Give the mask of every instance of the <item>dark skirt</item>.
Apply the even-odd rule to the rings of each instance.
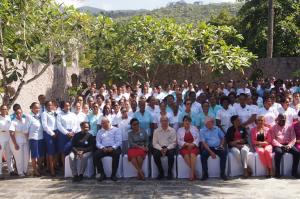
[[[29,141],[29,145],[31,154],[31,158],[40,158],[45,156],[45,144],[44,139],[40,140],[36,140],[30,139]]]
[[[46,146],[46,154],[49,155],[56,155],[58,152],[59,151],[58,146],[58,137],[54,138],[46,132],[44,130],[44,133],[43,133]],[[57,136],[58,136],[58,132],[56,131],[54,131],[56,135]]]

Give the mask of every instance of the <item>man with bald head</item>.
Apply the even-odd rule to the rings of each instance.
[[[153,136],[153,147],[152,151],[153,157],[159,171],[159,175],[156,179],[161,179],[164,177],[164,173],[163,168],[161,162],[161,157],[166,156],[168,157],[168,179],[172,179],[173,178],[172,174],[172,170],[174,163],[175,148],[177,144],[176,139],[176,133],[175,129],[174,129],[169,126],[169,120],[167,116],[161,116],[160,120],[161,126],[155,130]]]
[[[203,147],[203,150],[201,155],[202,169],[203,173],[202,180],[204,180],[208,179],[208,166],[207,161],[210,155],[213,159],[216,159],[217,155],[219,156],[220,160],[220,166],[221,176],[220,176],[223,180],[227,180],[227,177],[225,173],[225,170],[227,158],[227,152],[224,148],[224,134],[219,127],[215,126],[214,123],[214,119],[210,117],[207,117],[205,121],[205,127],[203,127],[200,131],[200,140]]]
[[[115,181],[117,180],[116,175],[119,163],[119,159],[121,152],[122,137],[121,133],[118,128],[112,126],[110,123],[109,119],[105,117],[103,117],[101,121],[101,127],[102,127],[98,132],[96,138],[96,145],[97,149],[94,156],[94,162],[97,167],[97,170],[99,174],[100,172],[100,176],[98,180],[100,181],[105,180],[106,176],[104,172],[102,161],[102,158],[106,156],[111,156],[112,158],[112,171],[111,178],[114,182]]]

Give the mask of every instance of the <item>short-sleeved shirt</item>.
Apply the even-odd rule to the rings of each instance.
[[[91,135],[96,136],[98,131],[98,122],[101,116],[101,115],[99,112],[98,115],[96,115],[92,113],[91,112],[88,116],[88,121],[90,125],[90,132],[89,130],[90,134],[93,134]]]
[[[215,126],[211,129],[209,129],[206,127],[200,129],[200,141],[205,142],[210,147],[218,147],[220,145],[221,141],[224,137],[224,134],[221,130],[221,129]]]
[[[267,125],[274,126],[276,123],[276,121],[275,121],[279,113],[278,113],[277,109],[276,109],[272,107],[270,107],[267,111],[265,107],[258,109],[258,115],[260,116],[264,116],[265,122]]]
[[[234,108],[230,107],[226,110],[223,108],[217,113],[216,119],[221,121],[221,125],[223,129],[225,132],[226,133],[229,127],[232,126],[231,119],[232,116],[236,115],[236,112]]]

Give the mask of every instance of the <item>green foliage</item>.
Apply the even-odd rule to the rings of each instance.
[[[97,36],[94,38],[96,50],[96,59],[94,63],[97,68],[104,71],[108,74],[108,79],[129,80],[134,77],[138,77],[141,81],[147,81],[152,80],[156,77],[159,65],[172,65],[176,64],[188,66],[203,62],[210,66],[211,70],[216,73],[221,74],[226,70],[238,70],[243,71],[243,69],[250,66],[252,62],[256,57],[245,49],[240,47],[236,44],[240,43],[243,38],[233,27],[225,26],[214,26],[201,23],[197,25],[191,24],[179,24],[173,19],[169,19],[165,18],[161,19],[148,16],[143,17],[137,17],[125,22],[114,22],[108,18],[104,17],[98,17],[99,22],[103,28],[98,29]]]
[[[283,56],[287,57],[290,56],[300,56],[300,0],[274,0],[274,10],[275,14],[274,27],[274,57],[278,57]],[[266,57],[267,35],[267,26],[268,0],[248,0],[240,10],[238,16],[238,24],[237,28],[240,33],[242,33],[245,39],[243,43],[248,49],[261,57]]]
[[[83,7],[78,9],[85,12],[89,12],[95,15],[102,15],[110,17],[117,21],[125,21],[129,20],[133,17],[138,16],[152,16],[158,18],[174,18],[176,22],[181,23],[192,23],[196,24],[200,21],[206,21],[210,20],[210,17],[217,15],[224,9],[228,11],[231,15],[235,16],[236,14],[243,4],[244,3],[223,3],[202,5],[202,4],[196,2],[192,4],[182,2],[178,1],[180,2],[170,3],[168,6],[157,9],[150,11],[146,10],[128,11],[124,10],[116,11],[107,11],[94,8],[90,7]]]

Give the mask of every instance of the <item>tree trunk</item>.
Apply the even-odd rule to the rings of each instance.
[[[273,56],[273,37],[274,21],[274,0],[268,0],[268,33],[267,50],[267,58],[272,58]]]

